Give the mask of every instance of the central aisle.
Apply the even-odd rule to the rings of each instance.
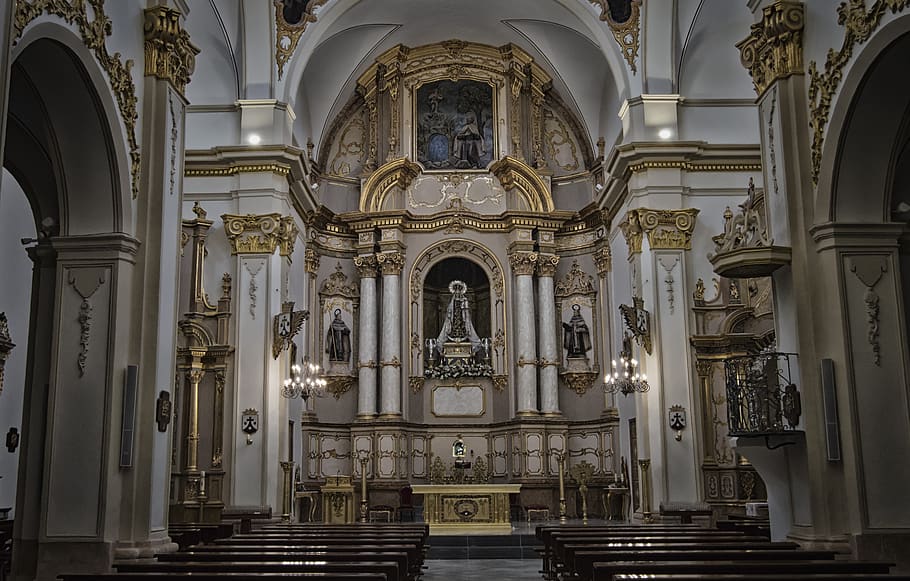
[[[498,581],[527,581],[541,578],[539,571],[541,564],[540,559],[473,559],[471,560],[428,560],[424,563],[429,567],[422,577],[423,581],[476,581],[480,579],[494,579]]]

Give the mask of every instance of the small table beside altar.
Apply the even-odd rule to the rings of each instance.
[[[509,494],[518,494],[521,484],[442,484],[440,485],[412,485],[413,494],[424,494],[424,520],[429,524],[430,534],[474,533],[499,534],[511,534]]]

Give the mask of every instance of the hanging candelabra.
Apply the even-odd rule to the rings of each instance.
[[[631,340],[624,336],[623,345],[618,365],[616,359],[611,362],[612,369],[605,377],[603,389],[608,393],[620,393],[624,396],[634,393],[644,393],[650,391],[650,386],[647,381],[646,375],[638,372],[638,361],[631,356]]]
[[[327,381],[320,375],[321,369],[319,365],[311,363],[306,358],[302,365],[294,364],[291,368],[291,376],[284,380],[281,391],[281,395],[286,398],[294,398],[301,397],[305,402],[312,397],[321,397],[325,395]]]

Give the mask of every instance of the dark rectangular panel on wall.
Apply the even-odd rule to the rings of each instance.
[[[633,510],[638,510],[639,506],[639,477],[638,460],[637,437],[637,420],[634,418],[628,420],[629,430],[630,454],[630,470],[631,474],[630,483],[632,498]]]
[[[820,363],[823,394],[823,399],[825,423],[825,432],[827,455],[827,460],[833,462],[841,461],[837,407],[834,363],[832,359],[822,359]]]
[[[136,395],[138,372],[138,366],[134,365],[130,365],[126,368],[122,402],[122,427],[121,431],[120,468],[132,468],[133,444],[135,429]]]

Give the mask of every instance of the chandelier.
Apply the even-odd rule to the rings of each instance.
[[[299,397],[306,401],[311,397],[322,397],[325,393],[327,382],[320,374],[320,366],[309,362],[308,358],[305,358],[302,365],[294,364],[291,368],[291,376],[284,380],[281,391],[281,395],[286,398],[295,398]]]
[[[634,393],[644,393],[650,390],[645,374],[640,374],[637,369],[638,361],[631,356],[631,340],[627,335],[623,340],[623,348],[620,354],[619,365],[615,359],[611,361],[612,369],[605,377],[603,389],[608,393],[620,393],[624,396]]]

